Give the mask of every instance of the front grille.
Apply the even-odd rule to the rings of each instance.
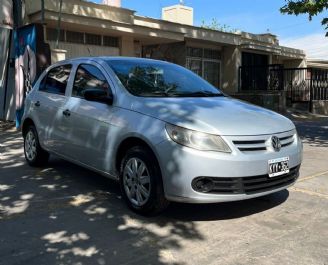
[[[251,152],[262,151],[266,151],[270,148],[271,144],[270,140],[272,136],[263,136],[263,138],[261,139],[249,140],[250,139],[242,140],[232,140],[233,144],[242,152]],[[291,134],[286,136],[280,137],[278,137],[281,143],[282,148],[286,147],[290,145],[294,142],[294,134]]]
[[[294,137],[293,136],[295,135],[290,135],[285,137],[279,138],[281,142],[281,146],[284,147],[291,145],[294,141]]]
[[[192,186],[195,191],[206,193],[226,195],[231,194],[253,194],[272,190],[287,186],[295,182],[299,175],[299,166],[291,168],[289,173],[279,176],[270,178],[267,174],[263,175],[247,177],[231,178],[207,177],[199,177],[195,178],[192,182]],[[204,187],[199,184],[206,183]]]

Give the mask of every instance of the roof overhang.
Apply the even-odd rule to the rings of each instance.
[[[168,21],[155,19],[147,17],[139,16],[134,15],[134,24],[136,25],[143,26],[149,28],[161,30],[165,30],[169,31],[184,34],[185,38],[192,39],[200,41],[205,41],[213,43],[229,45],[239,45],[240,41],[240,35],[234,33],[224,32],[200,27],[187,25]]]
[[[132,35],[136,37],[145,38],[156,38],[164,40],[177,42],[178,41],[184,41],[184,34],[182,33],[167,31],[160,29],[151,29],[146,27],[113,21],[109,20],[105,20],[96,18],[64,13],[61,18],[62,28],[65,28],[65,26],[71,30],[74,30],[84,32],[88,32],[92,30],[92,32],[97,32],[105,34],[111,34],[119,36],[124,35]],[[58,13],[51,11],[45,11],[44,15],[45,21],[48,25],[55,26],[57,25],[58,17]],[[41,22],[41,12],[36,12],[36,13],[29,15],[31,22]]]
[[[317,68],[324,69],[328,69],[328,60],[314,59],[310,59],[308,60],[307,61],[307,66],[311,68]]]
[[[253,43],[252,42],[248,43],[244,43],[239,46],[243,49],[251,50],[255,50],[261,52],[267,53],[280,56],[285,57],[292,59],[303,59],[306,57],[305,53],[301,50],[285,47],[277,45],[265,45],[257,43]]]

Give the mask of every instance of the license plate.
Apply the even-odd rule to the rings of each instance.
[[[284,157],[282,158],[272,159],[268,161],[269,173],[269,177],[274,177],[288,173],[289,173],[289,157]]]

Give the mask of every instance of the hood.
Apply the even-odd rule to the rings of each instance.
[[[140,98],[132,104],[132,110],[164,121],[176,125],[186,128],[213,134],[226,135],[249,135],[272,134],[291,130],[295,128],[294,124],[290,120],[283,116],[272,111],[238,100],[227,97],[212,97],[198,98]]]

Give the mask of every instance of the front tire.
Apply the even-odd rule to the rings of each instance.
[[[144,215],[154,215],[163,211],[169,204],[164,195],[162,178],[160,169],[156,159],[150,150],[139,145],[128,150],[121,162],[120,173],[120,185],[123,196],[129,208],[138,213]]]
[[[27,130],[24,136],[24,152],[25,158],[29,165],[34,167],[41,166],[45,165],[48,161],[49,157],[49,153],[42,149],[42,147],[41,147],[38,139],[38,135],[36,129],[34,125],[30,125]]]

